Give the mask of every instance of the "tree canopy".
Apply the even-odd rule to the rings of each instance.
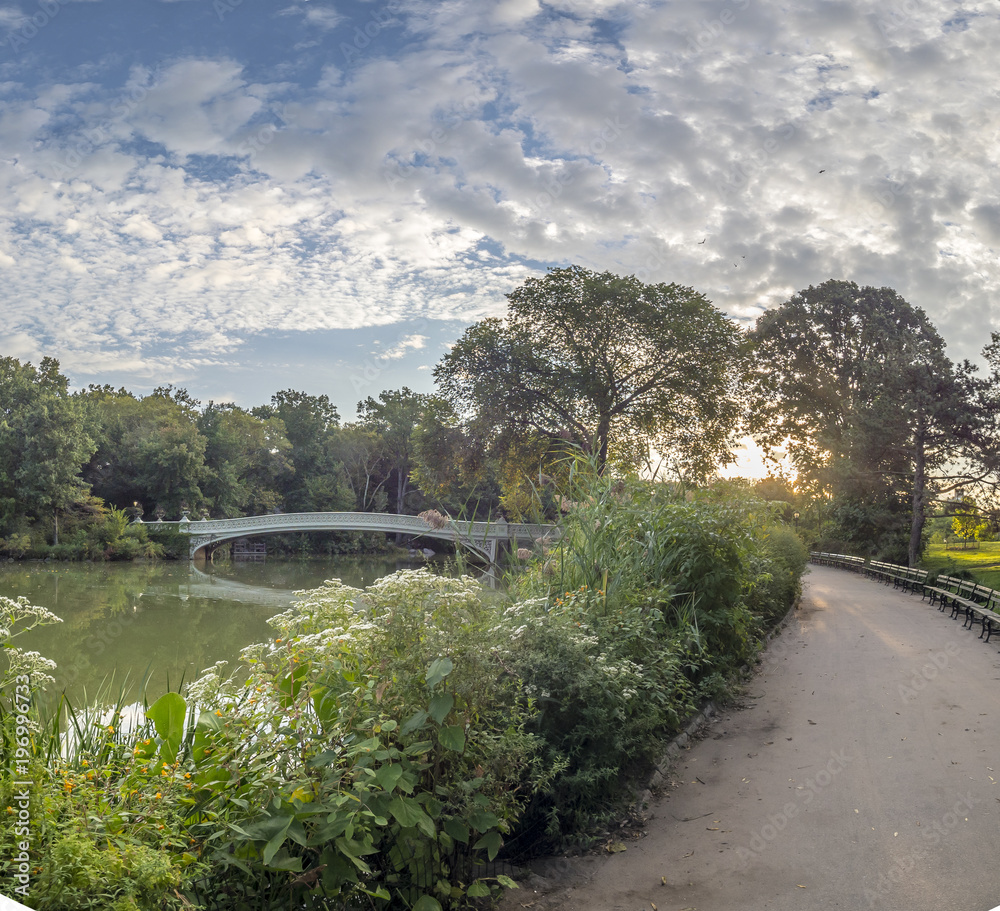
[[[932,502],[969,483],[986,480],[995,470],[991,426],[996,414],[989,402],[996,388],[996,374],[979,380],[970,364],[955,366],[947,357],[943,341],[924,313],[889,288],[860,287],[852,282],[832,280],[802,291],[761,316],[751,335],[755,356],[756,438],[767,450],[786,446],[798,476],[797,486],[832,502],[839,537],[847,541],[877,548],[895,539],[913,564],[918,559],[927,511]]]
[[[477,428],[480,437],[501,449],[536,435],[548,440],[569,442],[595,454],[602,470],[610,461],[634,467],[648,461],[650,446],[673,455],[679,471],[701,478],[730,457],[734,434],[741,422],[740,376],[744,353],[737,327],[696,290],[675,284],[645,284],[634,278],[572,267],[552,270],[542,278],[531,278],[508,295],[509,308],[505,318],[488,318],[470,327],[434,371],[440,391],[462,418]]]

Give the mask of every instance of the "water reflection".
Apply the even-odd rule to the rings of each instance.
[[[35,629],[14,641],[22,648],[35,650],[57,662],[55,694],[64,690],[79,705],[105,681],[109,681],[115,698],[123,687],[127,702],[140,697],[144,678],[150,702],[182,680],[192,680],[201,670],[221,660],[234,661],[244,646],[272,636],[266,620],[293,604],[295,591],[315,588],[328,578],[340,578],[348,585],[363,587],[398,568],[411,568],[424,564],[373,557],[303,561],[225,564],[198,569],[189,564],[72,564],[50,563],[7,564],[0,566],[0,593],[9,597],[23,596],[63,618],[63,624]]]

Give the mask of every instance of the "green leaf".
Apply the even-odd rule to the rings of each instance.
[[[293,820],[290,816],[274,820],[283,824],[268,841],[263,850],[263,863],[269,866],[274,856],[285,841],[288,828]]]
[[[469,827],[460,819],[453,817],[449,817],[443,821],[442,825],[444,829],[454,840],[467,845],[469,843],[470,831]]]
[[[480,809],[475,809],[469,815],[469,822],[476,831],[480,833],[485,833],[490,829],[498,825],[499,821],[498,817],[493,813],[489,811]]]
[[[312,702],[317,716],[324,727],[328,727],[336,722],[339,712],[339,701],[336,695],[330,688],[319,686],[312,690]]]
[[[354,846],[356,843],[342,837],[336,839],[335,843],[343,856],[349,859],[358,869],[367,874],[371,872],[370,868],[364,860],[354,852]]]
[[[468,897],[473,898],[488,897],[490,894],[490,889],[485,883],[477,882],[470,885],[467,890]]]
[[[403,773],[403,767],[398,763],[381,765],[375,772],[376,782],[386,791],[393,791]]]
[[[153,723],[157,733],[161,739],[160,756],[163,761],[170,764],[174,762],[184,734],[184,723],[186,712],[186,702],[179,693],[169,692],[164,694],[146,709],[146,715]]]
[[[442,907],[438,900],[428,895],[422,895],[412,907],[412,911],[442,911]]]
[[[435,688],[440,682],[452,672],[453,666],[452,660],[446,657],[436,659],[429,665],[426,674],[426,684],[431,689]]]
[[[400,730],[401,735],[406,735],[420,729],[426,724],[429,714],[425,711],[418,711],[404,722]]]
[[[447,749],[453,750],[460,753],[464,750],[466,741],[463,726],[447,726],[441,728],[438,733],[438,739],[441,745]]]
[[[499,873],[496,878],[500,885],[508,889],[518,889],[519,885],[512,879],[508,876]]]
[[[304,679],[309,673],[309,663],[303,663],[294,668],[291,672],[277,681],[277,689],[282,695],[281,702],[284,708],[288,708],[292,706],[301,690]]]
[[[417,827],[429,837],[434,837],[435,831],[433,822],[414,799],[410,798],[397,796],[392,799],[389,804],[389,812],[403,828]]]
[[[478,849],[485,848],[487,849],[489,860],[493,861],[502,845],[502,838],[499,832],[494,830],[486,833],[475,843],[474,848]]]
[[[446,693],[435,695],[431,700],[429,708],[429,714],[438,724],[442,724],[447,716],[451,711],[454,705],[455,700],[453,695]]]
[[[433,743],[430,741],[420,741],[409,746],[405,751],[407,756],[417,756],[425,754],[433,748]]]

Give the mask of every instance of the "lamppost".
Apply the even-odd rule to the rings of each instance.
[[[797,534],[797,525],[800,515],[798,511],[794,511],[793,514],[793,529]]]

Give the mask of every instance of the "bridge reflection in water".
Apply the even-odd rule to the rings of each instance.
[[[543,539],[556,540],[561,531],[558,525],[511,523],[501,520],[494,522],[479,522],[452,520],[440,526],[432,525],[419,516],[352,512],[315,512],[278,514],[215,520],[207,519],[191,522],[186,517],[176,522],[146,522],[147,529],[153,534],[162,529],[175,530],[189,535],[189,555],[191,560],[210,559],[215,548],[239,538],[270,534],[322,531],[346,531],[379,532],[437,539],[452,542],[476,554],[492,565],[496,562],[502,548],[531,547]]]

